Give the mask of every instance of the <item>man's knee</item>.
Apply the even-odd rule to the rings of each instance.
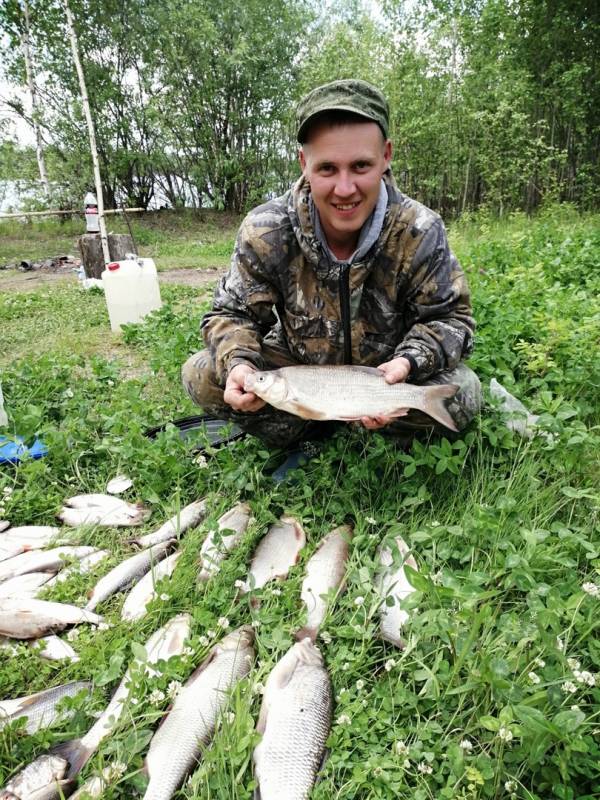
[[[223,390],[217,385],[214,367],[208,350],[204,350],[192,355],[182,366],[181,374],[183,386],[190,397],[195,404],[205,408],[222,403]]]

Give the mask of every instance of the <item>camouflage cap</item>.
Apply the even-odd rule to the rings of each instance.
[[[335,81],[317,87],[308,94],[299,102],[296,113],[297,127],[297,140],[302,144],[306,139],[306,135],[311,121],[318,115],[324,112],[338,110],[351,112],[374,122],[378,124],[387,140],[389,125],[389,108],[386,100],[379,90],[372,85],[362,80],[348,79]]]

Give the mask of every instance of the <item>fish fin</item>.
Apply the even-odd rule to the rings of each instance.
[[[323,778],[322,773],[326,762],[329,757],[330,753],[330,748],[325,748],[322,758],[316,773],[315,785],[319,783]]]
[[[401,650],[405,649],[406,644],[403,638],[398,635],[394,636],[387,634],[382,630],[380,630],[380,635],[382,639],[392,644]]]
[[[301,403],[296,399],[292,399],[289,405],[293,405],[293,413],[298,416],[304,419],[320,421],[329,419],[327,413],[318,413],[313,409],[309,408]]]
[[[258,786],[254,789],[253,796],[253,800],[261,800],[262,795],[261,794],[260,787]]]
[[[50,751],[51,754],[58,756],[69,762],[69,769],[66,777],[73,780],[81,771],[93,753],[93,750],[87,747],[83,744],[82,739],[74,739],[55,746]]]
[[[262,736],[265,732],[268,714],[268,705],[266,701],[263,697],[255,730]]]
[[[425,390],[425,397],[423,407],[423,411],[446,427],[455,432],[459,432],[444,403],[444,399],[451,398],[455,396],[460,387],[456,384],[446,384],[444,385],[435,385],[423,387]]]
[[[352,367],[353,371],[362,373],[368,375],[373,376],[371,375],[383,376],[385,373],[378,368],[357,365]]]
[[[382,415],[383,416],[387,416],[391,418],[396,418],[405,416],[408,414],[409,410],[408,408],[403,407],[398,409],[397,409],[390,413]]]
[[[318,633],[318,628],[306,625],[300,628],[294,635],[295,641],[300,642],[307,638],[309,638],[312,643],[316,645],[316,641]]]

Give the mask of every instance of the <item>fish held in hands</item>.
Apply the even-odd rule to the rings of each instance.
[[[256,800],[307,800],[325,756],[325,744],[330,731],[332,710],[332,691],[331,682],[320,652],[308,638],[293,645],[273,669],[266,682],[257,730],[263,737],[254,750],[253,758],[258,785],[255,795]]]
[[[387,384],[383,372],[375,368],[358,366],[314,366],[302,365],[281,368],[274,370],[252,372],[246,376],[244,386],[245,392],[252,392],[273,406],[305,419],[354,421],[366,417],[385,416],[389,417],[404,416],[409,409],[419,410],[453,431],[458,430],[443,401],[452,398],[460,388],[457,384],[421,386],[405,383]]]
[[[243,626],[224,637],[210,652],[205,660],[196,670],[179,693],[170,712],[157,731],[151,742],[145,762],[145,769],[150,779],[143,800],[169,800],[173,795],[212,738],[219,715],[227,705],[229,693],[238,681],[245,677],[250,671],[254,657],[253,643],[255,634],[250,626]]]
[[[217,523],[217,530],[211,530],[202,545],[200,552],[200,570],[198,576],[198,583],[205,582],[218,573],[222,562],[231,551],[238,545],[252,520],[250,506],[246,503],[238,503],[231,509],[221,516]]]
[[[71,625],[86,623],[97,625],[103,623],[103,618],[92,612],[72,605],[23,597],[16,598],[12,597],[0,600],[0,635],[18,639],[36,639],[48,634],[56,633]]]
[[[279,521],[270,526],[267,532],[258,545],[252,559],[247,580],[244,588],[243,593],[264,587],[266,583],[276,579],[282,579],[286,577],[290,568],[296,564],[300,553],[306,542],[305,533],[299,521],[290,516],[282,516]]]
[[[335,528],[326,535],[315,552],[308,561],[306,567],[306,575],[302,584],[301,597],[307,609],[307,624],[296,633],[295,638],[300,641],[308,637],[315,643],[320,627],[327,612],[328,606],[328,594],[342,585],[349,553],[349,546],[353,532],[351,526],[346,525]]]
[[[376,583],[378,591],[382,601],[379,612],[380,616],[380,631],[382,638],[400,648],[404,648],[404,642],[400,634],[401,629],[409,617],[408,612],[400,608],[400,602],[416,590],[409,582],[405,570],[406,564],[416,571],[418,567],[414,558],[410,553],[410,549],[404,540],[399,536],[394,539],[394,548],[384,544],[379,551],[379,562],[380,566]],[[388,597],[394,602],[388,606]]]

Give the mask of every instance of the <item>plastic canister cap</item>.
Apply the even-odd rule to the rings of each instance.
[[[120,268],[120,266],[119,262],[112,262],[108,264],[107,265],[107,269],[111,271],[112,271],[116,270]]]

